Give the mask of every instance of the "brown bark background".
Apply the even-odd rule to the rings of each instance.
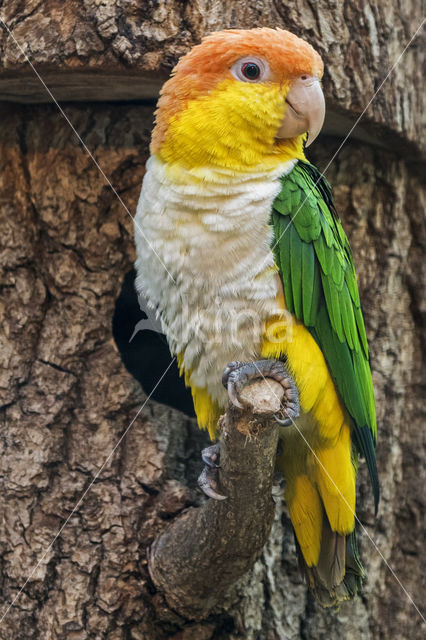
[[[0,31],[0,160],[1,271],[0,382],[1,401],[0,583],[3,613],[25,583],[23,592],[0,623],[0,640],[39,639],[94,640],[325,639],[422,638],[424,633],[418,613],[365,534],[361,534],[361,549],[369,578],[363,597],[343,605],[338,613],[317,608],[298,574],[294,545],[285,508],[277,498],[276,518],[262,557],[204,622],[183,620],[168,609],[148,578],[146,552],[158,532],[186,507],[201,503],[195,480],[201,467],[199,452],[207,441],[188,417],[153,402],[147,403],[75,512],[74,507],[144,402],[145,395],[124,367],[110,332],[114,307],[124,276],[134,261],[132,221],[54,104],[46,104],[50,99],[3,27]],[[0,15],[61,102],[65,112],[132,214],[135,210],[148,149],[156,91],[177,58],[209,31],[230,26],[283,26],[308,39],[323,55],[327,71],[324,84],[329,110],[326,132],[315,144],[309,157],[323,169],[420,23],[420,2],[283,2],[273,0],[240,2],[86,0],[79,2],[5,0],[0,6]],[[379,517],[375,522],[364,467],[361,472],[359,516],[383,555],[419,607],[424,603],[425,376],[423,371],[425,308],[425,243],[422,139],[421,40],[417,38],[327,172],[355,258],[371,348],[379,427],[378,464],[383,489]],[[55,536],[71,512],[71,519],[51,546]]]

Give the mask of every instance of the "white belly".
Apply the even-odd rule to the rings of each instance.
[[[221,383],[222,372],[228,362],[235,360],[250,361],[259,357],[266,320],[280,311],[277,302],[278,284],[271,246],[273,232],[269,224],[272,204],[280,189],[279,177],[289,172],[295,166],[293,161],[268,172],[236,175],[230,172],[205,170],[203,178],[181,169],[178,175],[172,174],[158,158],[152,156],[148,161],[135,221],[137,288],[157,310],[172,353],[182,355],[184,369],[190,372],[190,384],[207,389],[212,398],[224,404],[227,397]]]

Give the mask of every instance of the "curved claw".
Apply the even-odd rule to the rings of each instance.
[[[282,413],[284,417],[280,418],[276,415],[274,415],[274,418],[281,426],[286,427],[291,426],[294,422],[300,415],[300,408],[297,390],[296,386],[292,384],[289,390],[288,389],[286,401],[287,403],[283,409]]]
[[[210,487],[203,488],[201,487],[204,493],[209,497],[213,499],[220,500],[226,500],[228,496],[224,496],[220,494],[219,494]]]
[[[235,389],[234,382],[232,379],[231,374],[228,379],[227,389],[229,398],[233,405],[240,409],[244,409],[244,405],[240,402],[239,398]]]
[[[230,374],[240,368],[244,365],[244,363],[240,361],[233,361],[229,363],[228,363],[222,374],[222,383],[225,388],[227,388]]]
[[[276,414],[273,416],[276,422],[282,426],[285,427],[292,426],[290,425],[294,422],[293,421],[290,417],[284,419],[278,418]]]
[[[218,493],[212,485],[216,484],[217,469],[212,469],[206,466],[201,473],[198,479],[198,484],[202,491],[209,497],[218,500],[223,500],[227,499],[227,496],[224,496]]]

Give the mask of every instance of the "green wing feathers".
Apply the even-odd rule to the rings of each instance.
[[[379,498],[379,486],[374,451],[377,433],[374,397],[369,360],[368,346],[352,255],[348,240],[335,210],[329,184],[314,166],[306,162],[298,162],[294,169],[281,179],[282,188],[273,205],[272,222],[275,237],[273,248],[276,260],[282,279],[287,308],[307,327],[320,347],[327,363],[332,377],[349,413],[353,419],[353,440],[359,452],[366,460],[372,484],[376,509]]]

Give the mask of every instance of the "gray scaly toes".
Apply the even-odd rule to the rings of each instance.
[[[244,401],[240,396],[242,389],[250,382],[260,379],[271,378],[278,382],[284,388],[284,397],[281,409],[279,415],[274,416],[277,422],[282,426],[289,426],[299,415],[300,411],[298,391],[294,381],[281,361],[273,360],[260,360],[255,362],[247,363],[236,361],[229,363],[225,369],[222,378],[222,382],[228,392],[229,397],[232,403],[240,409],[244,409],[246,405]]]

